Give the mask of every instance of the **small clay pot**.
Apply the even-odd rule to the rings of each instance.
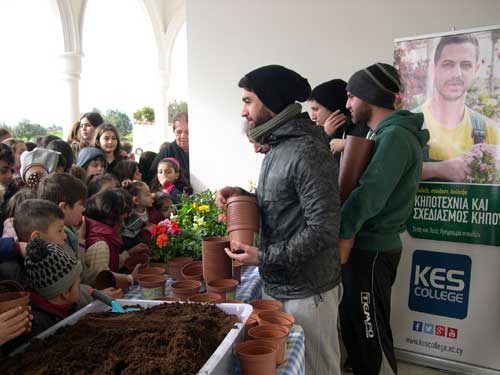
[[[246,322],[245,325],[245,338],[248,339],[248,330],[259,325],[259,321],[256,319],[252,317],[249,317]]]
[[[275,375],[276,371],[276,358],[279,345],[270,342],[266,340],[251,340],[240,343],[236,346],[235,351],[240,363],[242,375]]]
[[[220,295],[215,293],[206,293],[204,294],[198,294],[188,297],[188,302],[199,303],[219,303],[222,299]]]
[[[281,311],[263,311],[258,314],[259,320],[261,325],[274,324],[283,325],[290,329],[291,329],[295,322],[295,318],[291,315]]]
[[[163,297],[165,293],[165,284],[167,279],[166,275],[151,275],[149,276],[145,276],[139,279],[139,284],[141,288],[141,295],[143,299],[150,300]]]
[[[203,281],[203,265],[202,261],[193,261],[191,262],[186,264],[182,267],[181,271],[182,277],[186,280],[190,280]]]
[[[237,280],[229,279],[221,279],[213,281],[207,283],[207,291],[210,293],[216,293],[220,295],[222,299],[236,299],[236,288],[239,283]]]
[[[203,272],[203,277],[206,283],[216,280],[223,279],[232,279],[232,261],[226,253],[224,249],[226,248],[230,248],[230,244],[227,237],[208,237],[202,239],[202,250]]]
[[[102,290],[110,287],[119,289],[126,290],[130,287],[130,281],[127,275],[118,273],[114,273],[108,270],[102,270],[96,277],[95,284],[97,290]]]
[[[285,360],[286,346],[287,338],[289,333],[289,329],[284,326],[270,324],[268,325],[260,325],[256,327],[253,327],[248,330],[248,334],[249,338],[256,339],[267,340],[279,345],[279,347],[276,358],[276,364],[278,365],[282,364]]]
[[[241,282],[241,277],[242,263],[239,262],[235,260],[233,260],[232,265],[232,279],[237,280],[240,284]]]
[[[259,210],[257,204],[256,196],[244,195],[230,197],[227,201],[226,215],[227,231],[230,232],[240,229],[247,229],[258,233],[259,225]]]
[[[186,301],[189,297],[200,293],[199,292],[201,287],[201,282],[194,280],[184,280],[180,281],[174,282],[171,286],[174,297],[178,298],[182,301]]]
[[[160,301],[173,302],[180,302],[180,299],[176,297],[168,296],[165,297],[155,298],[156,301]]]
[[[164,268],[160,267],[149,267],[139,270],[138,277],[140,279],[142,277],[154,275],[161,275],[165,273],[165,272]]]
[[[160,267],[164,269],[164,273],[168,273],[168,265],[167,263],[155,262],[150,262],[149,265],[149,267]]]
[[[101,290],[112,287],[112,288],[116,288],[116,281],[112,271],[107,270],[103,270],[97,274],[95,281],[95,287],[97,290]]]
[[[193,259],[189,257],[176,257],[178,258],[173,258],[168,260],[169,273],[171,278],[176,280],[178,281],[183,280],[183,277],[181,273],[181,270],[183,266],[193,261]]]
[[[282,310],[283,306],[284,305],[280,302],[275,300],[252,300],[254,301],[250,301],[250,305],[254,306],[253,307],[253,312],[257,314],[258,314],[263,311],[278,311]]]
[[[16,307],[27,307],[29,302],[29,292],[19,291],[21,292],[8,292],[0,293],[0,314],[12,309]]]
[[[132,272],[137,264],[141,264],[140,269],[146,268],[148,266],[150,258],[147,254],[134,254],[125,260],[124,265],[130,273],[131,272]]]

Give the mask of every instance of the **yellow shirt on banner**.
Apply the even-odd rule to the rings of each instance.
[[[428,101],[421,108],[424,115],[424,128],[428,129],[430,134],[429,149],[429,160],[445,160],[464,155],[470,150],[474,143],[473,135],[472,112],[468,107],[465,107],[464,117],[460,123],[453,129],[443,128],[439,122],[434,118],[430,111]],[[491,120],[477,113],[475,115],[480,117],[484,124],[485,137],[483,143],[490,144],[500,144],[500,126]]]

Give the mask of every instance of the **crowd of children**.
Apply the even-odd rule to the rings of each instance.
[[[128,257],[148,252],[147,239],[153,225],[171,215],[182,194],[192,191],[176,158],[165,158],[158,163],[156,175],[150,182],[146,180],[156,152],[143,152],[138,163],[123,147],[116,126],[104,122],[99,113],[91,112],[83,115],[79,122],[74,125],[68,143],[51,135],[38,140],[36,147],[14,138],[4,139],[0,145],[0,262],[0,280],[15,280],[30,293],[30,310],[16,308],[0,314],[0,346],[4,354],[92,301],[91,292],[99,272],[106,270],[116,273],[126,273],[130,283],[135,283],[139,264],[130,274],[123,265]],[[122,296],[121,289],[109,288],[102,291],[115,299]]]

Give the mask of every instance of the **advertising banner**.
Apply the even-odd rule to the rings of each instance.
[[[488,28],[397,40],[395,44],[395,65],[399,72],[403,83],[402,108],[424,113],[424,127],[430,131],[430,141],[425,149],[422,179],[404,237],[404,249],[393,294],[393,307],[392,320],[395,346],[403,356],[438,367],[470,374],[500,374],[500,356],[489,348],[500,348],[500,305],[497,288],[500,282],[500,130],[500,27]]]

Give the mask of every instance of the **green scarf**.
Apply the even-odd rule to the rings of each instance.
[[[302,110],[302,106],[298,103],[294,103],[287,106],[284,110],[279,113],[274,117],[265,123],[250,130],[248,134],[250,140],[256,143],[262,144],[266,143],[266,139],[272,132],[286,123],[293,118],[300,114]]]

